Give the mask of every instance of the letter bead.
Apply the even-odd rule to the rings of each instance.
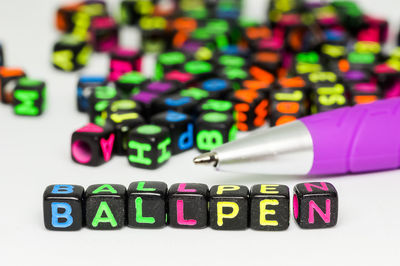
[[[223,144],[233,140],[236,138],[237,128],[234,121],[233,116],[227,113],[213,112],[209,112],[207,113],[203,113],[196,121],[196,134],[196,147],[200,152],[204,152],[212,150]]]
[[[107,84],[107,80],[105,77],[101,76],[81,76],[79,79],[77,86],[77,107],[78,111],[83,112],[88,112],[89,108],[89,98],[91,95],[95,87],[102,86],[106,86]]]
[[[167,112],[160,113],[156,115],[151,118],[151,122],[158,125],[163,126],[169,129],[171,137],[171,149],[172,155],[175,155],[192,148],[194,140],[194,125],[192,119],[189,115],[173,111],[165,111]]]
[[[196,107],[198,104],[200,102],[191,97],[187,96],[182,96],[178,94],[171,94],[173,95],[169,95],[162,97],[161,97],[154,101],[154,104],[152,108],[153,109],[153,113],[157,113],[169,110],[172,110],[178,112],[184,113],[190,115],[194,115],[196,111]]]
[[[65,72],[69,72],[78,70],[82,68],[87,65],[89,58],[92,53],[92,49],[86,41],[83,41],[77,37],[70,34],[62,37],[60,41],[56,42],[53,49],[52,59],[52,63],[55,68]]]
[[[208,224],[208,203],[209,193],[208,186],[204,184],[192,183],[178,183],[171,186],[168,193],[169,209],[169,222],[170,226],[178,228],[205,228]]]
[[[327,182],[312,182],[310,183],[304,183],[298,184],[294,187],[293,204],[293,214],[296,221],[301,228],[310,229],[331,227],[336,225],[338,217],[338,195],[334,186]]]
[[[140,181],[131,183],[128,189],[128,226],[135,228],[160,228],[166,226],[166,200],[168,188],[164,182],[150,181]]]
[[[156,169],[167,162],[171,156],[171,139],[169,130],[167,128],[152,124],[145,124],[147,125],[142,125],[131,130],[128,136],[128,160],[131,165],[136,167],[148,169]]]
[[[129,112],[119,111],[121,112],[111,113],[107,121],[107,125],[109,125],[113,128],[115,136],[114,153],[117,155],[125,155],[126,157],[127,151],[128,139],[129,131],[138,126],[145,124],[144,118],[139,114],[135,112]],[[119,100],[122,101],[126,101],[135,102],[130,100]]]
[[[46,104],[46,87],[45,83],[41,81],[24,77],[19,79],[17,85],[14,90],[13,97],[13,103],[14,113],[18,115],[25,116],[38,116],[42,114],[45,108]]]
[[[2,103],[12,103],[14,90],[17,84],[19,79],[26,76],[26,74],[23,70],[19,68],[1,67],[0,68],[0,99]]]
[[[86,204],[86,221],[88,229],[103,230],[119,229],[125,225],[125,217],[126,213],[125,209],[126,193],[126,189],[124,186],[115,184],[99,184],[95,185],[92,185],[88,187],[85,194]]]
[[[216,185],[210,188],[209,216],[210,214],[210,227],[217,230],[243,230],[247,228],[248,224],[248,204],[249,192],[248,187],[236,185]]]
[[[107,112],[112,102],[118,100],[120,96],[115,88],[110,86],[99,86],[94,88],[89,98],[89,110],[88,108],[89,118],[90,122],[94,123],[100,126],[104,126],[106,121],[107,116]]]
[[[235,91],[230,97],[230,101],[231,99],[235,104],[236,117],[238,130],[243,131],[249,131],[262,126],[266,123],[266,119],[268,112],[268,101],[262,93],[253,90],[245,89]]]
[[[119,35],[118,26],[115,21],[112,17],[103,16],[93,17],[89,30],[91,44],[96,52],[110,52],[118,46],[118,37]]]
[[[110,160],[112,155],[115,138],[115,135],[109,127],[101,127],[91,123],[77,130],[72,134],[71,143],[71,156],[73,160],[77,163],[92,166],[98,166]]]
[[[250,227],[255,230],[275,231],[286,230],[289,225],[289,204],[290,200],[289,195],[289,189],[286,185],[263,184],[259,184],[252,186],[250,196]]]
[[[73,231],[81,229],[84,224],[83,213],[83,206],[82,208],[83,201],[84,189],[82,186],[74,185],[66,185],[58,184],[56,185],[51,185],[46,188],[43,195],[43,202],[44,222],[46,229],[60,231]]]

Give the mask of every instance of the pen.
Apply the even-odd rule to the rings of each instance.
[[[281,126],[260,130],[240,139],[223,145],[207,153],[201,154],[194,159],[194,164],[213,164],[217,170],[242,173],[297,175],[320,175],[369,172],[400,168],[400,98],[394,98],[375,102],[375,103],[342,108],[305,117]]]

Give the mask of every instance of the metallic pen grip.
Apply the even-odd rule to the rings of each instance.
[[[291,123],[277,127],[260,130],[242,138],[212,150],[218,154],[218,162],[216,166],[217,170],[247,173],[268,174],[306,175],[311,169],[313,164],[313,144],[311,136],[306,126],[300,121],[295,121]]]

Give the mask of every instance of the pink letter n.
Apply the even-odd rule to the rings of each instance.
[[[325,223],[330,223],[331,213],[331,201],[330,199],[326,199],[325,206],[326,204],[326,213],[324,213],[318,205],[312,200],[309,203],[309,217],[308,221],[310,224],[314,224],[314,210],[316,211]]]

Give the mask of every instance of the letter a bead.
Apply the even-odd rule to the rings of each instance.
[[[86,204],[86,224],[89,229],[106,230],[118,229],[124,226],[126,219],[125,220],[126,213],[125,209],[126,193],[126,189],[124,186],[115,184],[100,184],[96,185],[92,185],[88,187],[85,194]]]

